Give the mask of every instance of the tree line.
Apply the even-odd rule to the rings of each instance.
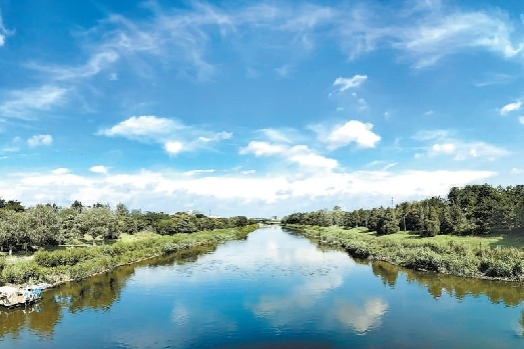
[[[440,234],[475,235],[489,234],[494,231],[502,231],[509,232],[524,227],[524,185],[509,186],[508,187],[485,185],[468,185],[462,188],[456,187],[451,188],[446,198],[434,197],[417,201],[404,202],[388,208],[380,207],[369,209],[360,209],[352,211],[343,211],[338,205],[332,210],[322,210],[304,213],[294,213],[281,219],[284,224],[300,224],[322,226],[336,225],[347,228],[360,227],[365,227],[380,234],[390,234],[402,230],[415,232],[423,236],[434,236]]]
[[[39,204],[33,207],[26,208],[19,201],[13,200],[6,201],[0,198],[0,251],[33,250],[46,246],[54,246],[77,241],[83,241],[87,234],[94,245],[96,240],[117,239],[122,233],[131,234],[147,230],[163,235],[171,235],[179,233],[191,233],[199,231],[238,227],[242,227],[252,223],[247,217],[243,216],[228,218],[212,218],[199,213],[194,214],[183,212],[172,214],[160,212],[147,212],[143,213],[139,210],[130,210],[123,204],[119,203],[113,211],[108,205],[98,203],[92,206],[84,206],[80,201],[75,201],[68,207],[59,207],[54,204]]]

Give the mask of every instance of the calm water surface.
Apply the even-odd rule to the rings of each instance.
[[[161,259],[98,276],[82,282],[65,285],[45,292],[43,301],[33,309],[0,312],[0,348],[308,348],[524,348],[524,285],[468,279],[403,270],[385,263],[371,263],[353,260],[344,252],[320,249],[307,239],[283,232],[279,227],[261,228],[250,235],[247,240],[227,243],[198,257],[192,254]]]

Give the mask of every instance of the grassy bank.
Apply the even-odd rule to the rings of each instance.
[[[65,282],[83,279],[96,274],[111,270],[119,266],[158,256],[165,255],[202,246],[214,246],[226,241],[245,238],[250,232],[258,228],[258,225],[252,225],[240,228],[234,228],[200,232],[189,234],[178,234],[170,236],[165,236],[149,233],[126,237],[110,245],[86,247],[80,247],[62,250],[50,251],[39,251],[30,257],[14,259],[8,259],[4,256],[0,260],[0,284],[19,284],[45,282],[53,285]]]
[[[403,232],[389,235],[378,236],[373,232],[368,232],[366,228],[355,228],[347,230],[339,227],[330,227],[302,226],[295,225],[287,227],[323,245],[335,246],[345,250],[354,257],[385,261],[412,269],[437,272],[459,276],[519,281],[524,280],[524,250],[520,236],[504,235],[488,237],[467,237],[444,235],[440,236],[423,238]]]

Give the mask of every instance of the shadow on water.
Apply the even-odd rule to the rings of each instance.
[[[381,261],[372,261],[371,266],[374,274],[382,279],[383,283],[391,287],[395,286],[397,279],[400,274],[404,274],[408,282],[415,282],[420,285],[425,287],[434,298],[440,298],[444,292],[460,300],[469,295],[476,297],[485,296],[493,303],[503,303],[508,306],[519,306],[524,300],[524,283],[520,282],[509,282],[460,277],[430,272],[421,272],[403,268]]]
[[[149,267],[153,268],[175,264],[182,264],[194,262],[201,256],[214,250],[217,246],[199,246],[189,250],[183,250],[173,254],[139,262],[132,265],[121,266],[112,271],[93,276],[87,279],[74,282],[69,282],[44,292],[42,300],[38,303],[23,308],[11,309],[0,308],[0,339],[9,334],[14,338],[18,337],[21,331],[26,327],[31,331],[44,338],[52,338],[55,327],[61,320],[64,312],[76,313],[89,309],[104,311],[109,309],[118,299],[122,290],[125,286],[128,279],[134,274],[137,267]]]

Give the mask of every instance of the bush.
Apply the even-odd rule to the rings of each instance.
[[[438,272],[440,270],[442,262],[441,256],[435,252],[426,248],[421,249],[416,249],[410,252],[407,259],[403,264],[403,266],[413,269],[417,270]]]
[[[23,284],[31,281],[34,282],[46,281],[45,277],[45,273],[42,268],[32,261],[22,261],[12,264],[6,264],[1,273],[1,282],[6,283]]]

